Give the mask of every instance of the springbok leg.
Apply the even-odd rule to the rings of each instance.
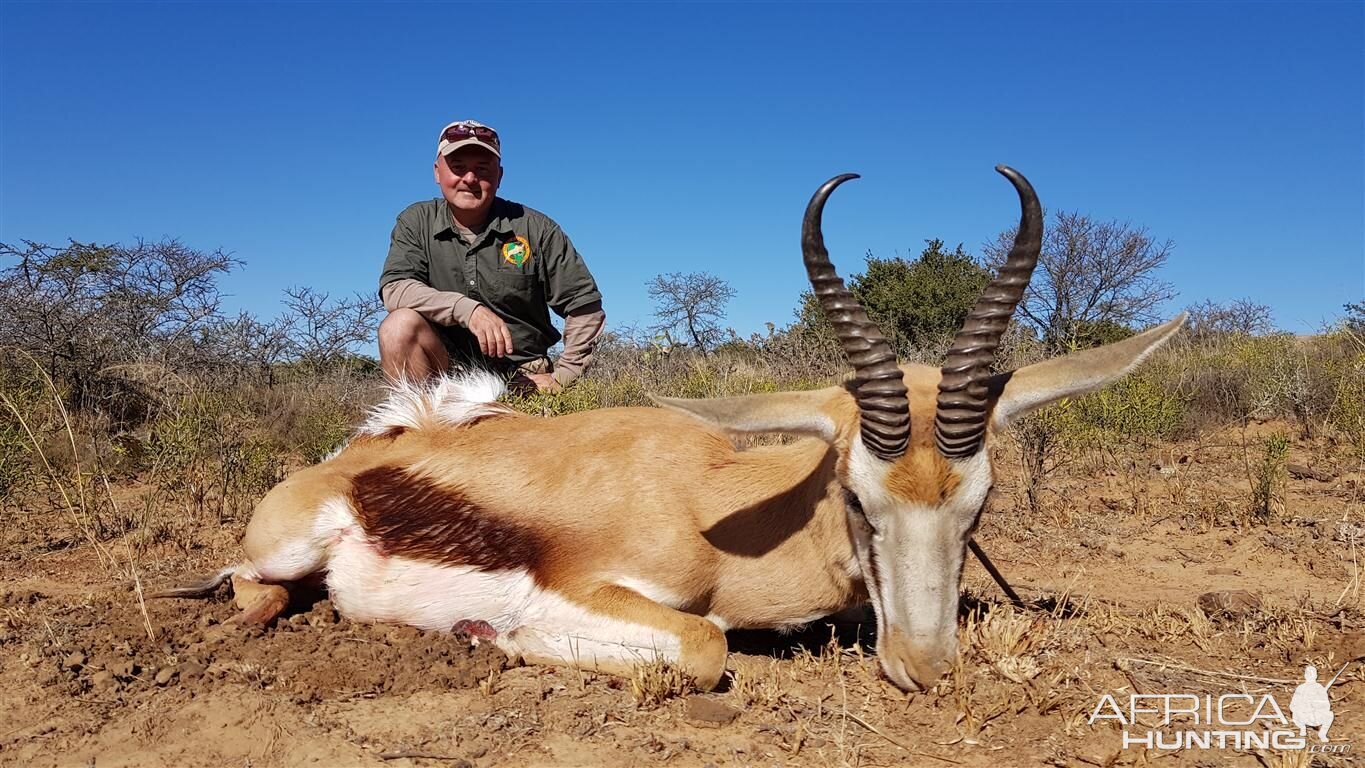
[[[538,621],[518,627],[498,640],[500,648],[530,663],[570,667],[628,677],[636,667],[660,659],[678,666],[704,689],[714,688],[724,671],[727,649],[724,633],[714,624],[701,617],[683,613],[653,601],[632,590],[615,585],[605,585],[584,592],[564,595],[565,600],[546,611]]]
[[[290,600],[289,590],[284,586],[276,584],[263,584],[235,574],[232,578],[234,593],[234,602],[242,612],[233,618],[231,622],[251,626],[266,626],[275,620],[288,607]]]

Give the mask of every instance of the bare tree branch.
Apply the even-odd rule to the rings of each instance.
[[[648,294],[656,303],[655,316],[659,321],[650,329],[656,333],[680,329],[690,343],[705,355],[726,337],[722,326],[726,305],[737,293],[726,281],[707,273],[671,273],[654,277],[648,285]]]
[[[289,310],[284,319],[284,332],[292,346],[291,352],[304,365],[320,368],[352,354],[352,347],[372,341],[377,330],[377,320],[384,310],[376,295],[358,293],[349,298],[331,300],[328,294],[305,287],[291,287],[285,291],[285,303]]]
[[[1046,231],[1038,267],[1017,312],[1020,319],[1033,326],[1048,345],[1058,349],[1071,339],[1088,334],[1092,328],[1105,325],[1132,326],[1157,320],[1156,309],[1175,295],[1173,287],[1155,276],[1174,248],[1172,241],[1156,242],[1145,229],[1116,221],[1098,221],[1078,212],[1055,213]],[[983,247],[989,261],[997,266],[1002,263],[1015,234],[1011,228]]]

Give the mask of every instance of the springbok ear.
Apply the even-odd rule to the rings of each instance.
[[[816,437],[829,442],[833,442],[836,432],[836,415],[839,411],[840,398],[850,400],[846,391],[841,386],[817,390],[705,399],[674,398],[650,395],[651,399],[660,406],[684,412],[732,432],[746,434],[781,433]]]
[[[1018,417],[1063,398],[1079,395],[1105,387],[1127,374],[1175,334],[1185,322],[1188,313],[1182,313],[1176,318],[1122,341],[1048,360],[1008,373],[994,375],[987,386],[990,391],[1000,393],[992,415],[993,427],[1001,430]]]

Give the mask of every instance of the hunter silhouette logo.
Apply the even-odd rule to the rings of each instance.
[[[1111,720],[1121,727],[1123,749],[1137,746],[1166,750],[1201,749],[1258,749],[1305,750],[1311,753],[1344,754],[1351,751],[1352,743],[1329,743],[1328,733],[1335,720],[1328,691],[1351,663],[1347,662],[1326,685],[1318,682],[1316,666],[1305,666],[1302,682],[1294,688],[1287,715],[1279,703],[1285,694],[1237,692],[1218,693],[1190,692],[1130,694],[1122,704],[1113,694],[1104,694],[1088,719],[1092,726],[1099,720]],[[1316,730],[1316,744],[1308,734],[1309,730]]]
[[[1328,690],[1335,682],[1340,672],[1325,686],[1317,682],[1317,670],[1314,665],[1305,666],[1304,682],[1295,689],[1290,705],[1291,714],[1294,724],[1299,726],[1301,736],[1306,734],[1308,727],[1316,728],[1320,742],[1328,742],[1327,733],[1334,719],[1334,714],[1331,708]]]

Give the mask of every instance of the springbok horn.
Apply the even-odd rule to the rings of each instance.
[[[1017,305],[1023,296],[1040,254],[1043,224],[1041,205],[1030,183],[1014,169],[999,164],[995,169],[1007,178],[1017,190],[1021,202],[1022,214],[1015,241],[999,274],[988,286],[956,336],[943,365],[934,421],[935,442],[940,453],[947,459],[962,459],[974,455],[982,446],[987,420],[987,397],[986,380],[1000,340]]]
[[[816,296],[854,370],[854,395],[859,408],[862,440],[869,451],[884,460],[895,460],[906,453],[910,429],[910,414],[906,388],[894,353],[882,334],[847,288],[830,261],[821,230],[821,217],[826,200],[835,188],[846,181],[857,178],[857,174],[844,174],[828,180],[814,194],[805,213],[802,230],[802,250],[809,278]]]

